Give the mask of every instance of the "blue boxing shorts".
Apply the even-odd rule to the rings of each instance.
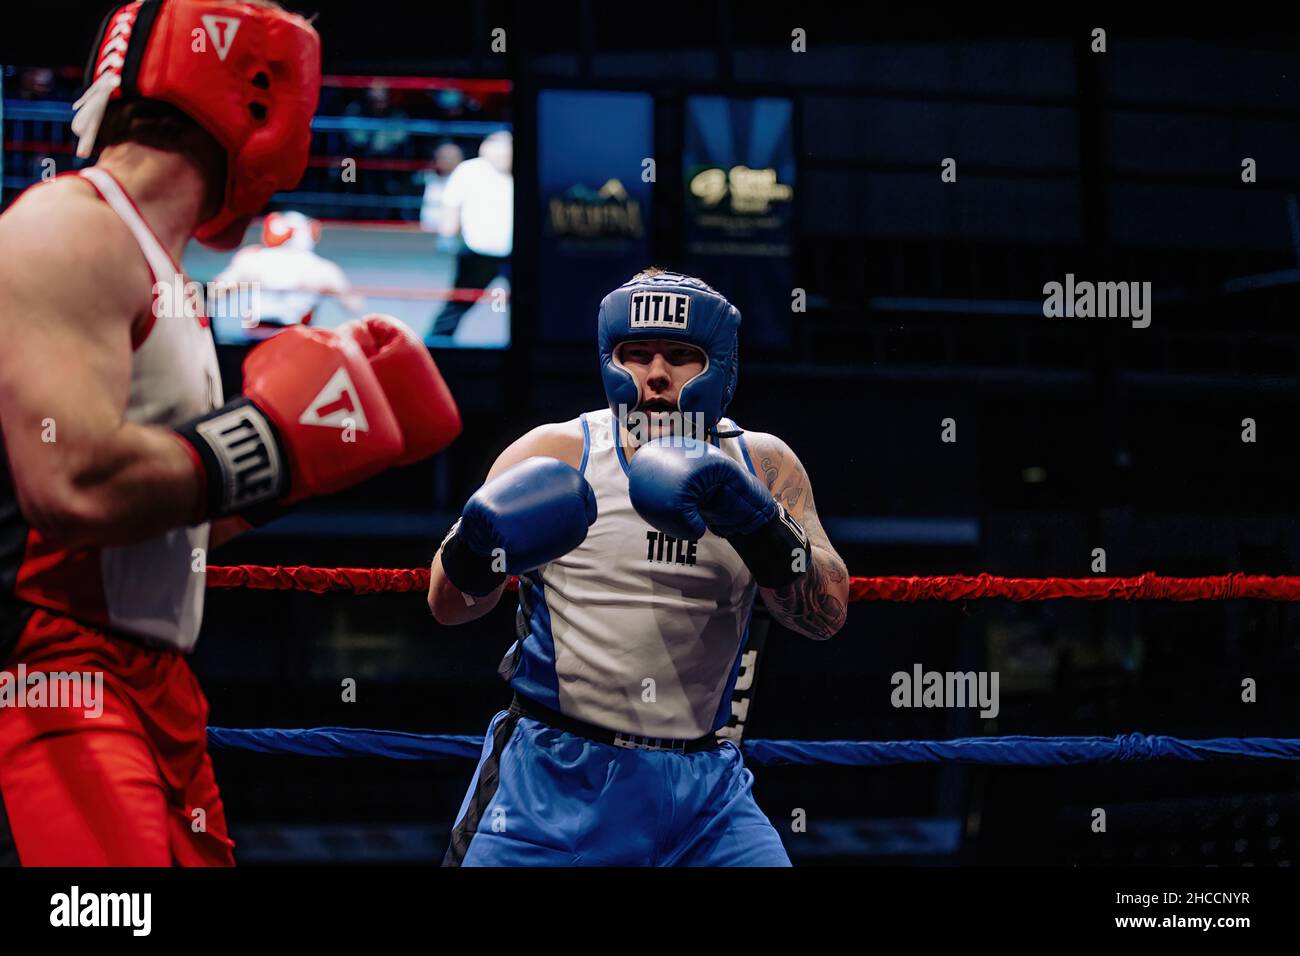
[[[790,866],[789,860],[777,832],[751,796],[753,774],[744,767],[740,750],[731,742],[692,752],[632,749],[599,742],[509,710],[498,713],[490,724],[478,765],[456,821],[444,866]]]

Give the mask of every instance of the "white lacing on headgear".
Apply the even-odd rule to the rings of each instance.
[[[132,6],[123,9],[113,20],[104,43],[99,52],[95,78],[91,85],[73,105],[74,115],[71,126],[73,134],[79,137],[76,155],[81,158],[87,158],[91,155],[109,100],[121,84],[121,72],[137,10]]]
[[[73,105],[75,113],[71,126],[73,134],[79,137],[76,154],[80,158],[87,158],[92,154],[99,129],[109,101],[113,92],[121,85],[121,76],[116,73],[103,73]]]

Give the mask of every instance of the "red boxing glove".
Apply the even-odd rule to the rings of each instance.
[[[222,407],[175,429],[192,448],[207,481],[207,498],[201,517],[212,518],[272,503],[288,505],[313,495],[329,494],[351,486],[397,463],[403,452],[402,432],[367,358],[353,340],[332,331],[294,326],[251,349],[244,363],[244,395]]]
[[[407,325],[394,317],[378,314],[369,314],[338,327],[337,333],[356,342],[368,359],[371,367],[391,406],[402,433],[405,449],[396,464],[405,465],[424,459],[445,449],[461,433],[462,423],[455,401],[426,346]]]
[[[244,392],[275,424],[289,454],[291,480],[285,504],[314,495],[327,494],[347,488],[391,466],[403,450],[401,430],[381,387],[363,354],[351,340],[332,331],[295,326],[252,348],[243,363]]]

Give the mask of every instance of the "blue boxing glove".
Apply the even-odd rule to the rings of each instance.
[[[637,449],[629,465],[629,494],[636,512],[657,530],[681,539],[699,539],[707,530],[728,540],[745,562],[760,587],[781,588],[805,574],[811,558],[806,533],[758,479],[716,447],[696,439],[674,436],[654,440]]]
[[[530,457],[485,483],[466,503],[461,517],[441,544],[441,563],[448,580],[461,592],[479,597],[490,593],[502,584],[507,574],[523,574],[564,555],[582,543],[597,515],[595,492],[578,471],[566,463],[547,457]]]

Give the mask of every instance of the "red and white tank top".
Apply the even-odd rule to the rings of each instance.
[[[0,578],[14,583],[0,614],[25,616],[22,607],[41,606],[96,626],[126,633],[154,644],[189,651],[197,640],[202,618],[209,524],[172,530],[136,544],[67,550],[46,543],[35,529],[14,527],[23,520],[13,500],[0,504],[0,539],[18,544],[16,533],[26,537],[1,563]],[[179,425],[224,403],[216,352],[207,319],[184,314],[184,310],[153,310],[153,315],[132,333],[133,356],[126,419],[138,424]],[[174,301],[184,300],[174,294],[184,288],[184,276],[119,183],[104,170],[92,167],[79,172],[129,228],[151,270],[156,304],[161,286],[168,287]],[[11,477],[4,474],[0,496],[13,496]]]

